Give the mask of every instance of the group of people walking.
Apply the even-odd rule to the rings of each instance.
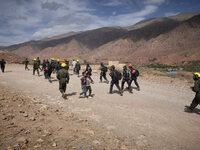
[[[40,71],[42,72],[43,70],[45,79],[48,79],[50,83],[51,81],[51,76],[52,72],[56,72],[56,76],[59,81],[59,89],[62,94],[62,98],[66,98],[66,91],[67,83],[68,85],[70,79],[68,70],[69,68],[69,60],[68,62],[66,58],[63,63],[60,63],[59,59],[55,60],[53,57],[50,61],[47,59],[43,59],[43,60],[42,64],[38,56],[38,58],[33,60],[33,74],[34,76],[36,71],[39,77],[40,75]],[[113,86],[115,85],[117,88],[121,96],[123,95],[124,87],[124,86],[126,82],[128,86],[127,89],[131,94],[132,92],[132,87],[131,85],[134,80],[134,82],[138,91],[140,90],[139,83],[138,85],[137,79],[139,75],[139,71],[137,69],[133,68],[132,64],[129,64],[129,66],[124,66],[123,69],[123,73],[122,73],[115,69],[115,66],[113,65],[108,69],[110,69],[110,73],[109,74],[111,78],[110,85],[109,94],[113,94]],[[81,82],[81,86],[82,90],[80,93],[80,97],[87,97],[87,91],[89,91],[88,99],[92,97],[92,90],[91,86],[94,82],[92,78],[92,69],[88,63],[85,70],[82,73]],[[196,93],[194,98],[190,106],[186,106],[185,111],[190,112],[192,112],[200,102],[200,73],[195,72],[193,75],[193,78],[195,82],[193,87],[191,87],[192,91]],[[106,75],[107,75],[108,67],[106,67],[102,62],[100,65],[100,82],[101,84],[103,80],[103,78],[108,85],[109,82]],[[81,69],[81,65],[78,60],[73,60],[72,62],[73,70],[73,74],[77,74],[79,78],[79,73]],[[2,72],[4,73],[5,71],[5,66],[6,62],[3,58],[0,62]],[[28,58],[26,58],[24,62],[25,66],[25,70],[29,70],[28,66],[29,62]],[[121,81],[121,88],[120,85],[120,79]]]
[[[69,82],[69,75],[68,71],[69,67],[69,60],[68,62],[66,58],[61,64],[58,58],[56,61],[54,58],[51,58],[51,61],[43,59],[43,60],[42,64],[40,60],[38,56],[38,58],[33,59],[33,74],[34,76],[36,71],[39,77],[40,75],[39,71],[43,71],[45,79],[48,79],[50,83],[51,81],[51,76],[52,72],[56,72],[57,76],[57,78],[59,81],[59,89],[62,94],[62,98],[66,98],[66,86]],[[123,67],[123,71],[122,75],[119,71],[116,70],[114,65],[110,67],[110,74],[109,74],[111,78],[109,94],[113,94],[113,86],[115,85],[119,91],[119,93],[122,97],[123,94],[124,88],[125,83],[127,83],[129,92],[132,93],[132,88],[131,84],[133,80],[136,85],[138,90],[141,90],[137,81],[137,77],[139,76],[139,72],[138,70],[133,68],[131,64],[130,63],[129,68],[126,66]],[[92,96],[92,90],[91,86],[94,82],[92,78],[92,69],[90,65],[86,63],[86,67],[82,73],[81,82],[82,93],[81,91],[80,93],[80,97],[86,97],[91,98]],[[103,80],[103,78],[108,85],[109,82],[106,75],[108,71],[108,67],[106,67],[102,62],[100,65],[100,82],[101,84]],[[81,63],[80,65],[79,60],[73,60],[72,63],[73,70],[73,74],[77,74],[78,77],[80,77]],[[29,62],[27,58],[24,62],[25,64],[25,70],[29,70],[28,65]],[[121,86],[120,88],[119,81],[122,80],[121,82]],[[87,97],[87,91],[89,91],[89,95]]]

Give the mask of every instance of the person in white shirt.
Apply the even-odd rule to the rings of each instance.
[[[77,72],[76,71],[75,69],[76,63],[76,61],[73,59],[72,63],[73,67],[73,73]]]

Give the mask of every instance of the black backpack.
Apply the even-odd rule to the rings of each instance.
[[[103,69],[105,73],[106,72],[107,72],[108,69],[105,65]]]
[[[115,69],[114,77],[115,75],[115,79],[120,80],[122,79],[122,75],[121,72],[120,72],[116,70]]]

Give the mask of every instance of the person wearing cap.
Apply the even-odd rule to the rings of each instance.
[[[102,82],[102,77],[105,79],[107,84],[110,82],[108,81],[106,76],[107,68],[101,61],[100,66],[101,64],[100,69],[101,70],[100,77],[100,82]]]
[[[130,85],[131,86],[133,80],[136,86],[137,86],[137,90],[140,91],[140,87],[137,81],[137,77],[139,76],[139,71],[137,69],[133,68],[132,64],[129,64],[130,74],[131,78]]]
[[[128,89],[130,93],[132,93],[131,82],[130,77],[130,73],[127,69],[127,66],[124,66],[123,69],[123,78],[121,83],[121,87],[123,91],[125,82],[128,84]]]
[[[35,75],[35,72],[36,70],[39,77],[39,69],[38,71],[39,67],[39,63],[37,59],[33,59],[34,63],[33,61],[33,75]]]
[[[195,96],[190,106],[184,106],[186,107],[185,110],[187,112],[191,112],[196,108],[199,103],[200,105],[200,73],[195,72],[193,75],[193,78],[195,82],[194,81],[194,86],[192,87],[191,88],[194,93],[195,91]]]
[[[92,78],[91,79],[92,73],[92,69],[89,64],[86,64],[86,68],[85,72],[86,72],[88,76],[89,74],[89,77],[93,84],[93,82],[94,82]]]
[[[57,78],[59,81],[59,89],[62,94],[63,99],[64,98],[67,98],[65,93],[66,91],[67,84],[69,83],[69,74],[67,70],[65,69],[66,65],[67,64],[63,63],[61,65],[61,69],[59,70],[57,74]]]
[[[55,58],[51,58],[51,62],[52,72],[55,72],[56,64]]]
[[[121,96],[123,96],[123,93],[119,85],[119,81],[118,77],[117,72],[115,69],[115,67],[113,64],[111,67],[110,77],[111,77],[110,89],[109,94],[112,94],[114,92],[112,91],[113,89],[114,84],[118,89]]]
[[[79,60],[77,60],[76,63],[75,68],[76,72],[78,75],[79,78],[79,74],[81,67],[81,66],[79,62]]]
[[[42,72],[42,68],[40,68],[41,62],[41,61],[38,56],[37,59],[39,66],[39,68]]]
[[[4,73],[6,61],[5,63],[5,60],[3,59],[0,61],[2,73]]]

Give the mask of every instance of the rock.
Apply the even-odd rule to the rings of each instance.
[[[37,120],[33,117],[29,117],[31,118],[29,120],[33,121]]]
[[[9,148],[8,146],[6,150],[15,150],[15,149],[9,146]]]
[[[37,148],[40,148],[42,146],[38,144],[34,146],[35,150]]]
[[[96,140],[95,140],[92,142],[96,145],[100,145],[100,142]]]
[[[28,140],[24,137],[19,137],[16,141],[21,144],[28,144]]]
[[[5,98],[0,98],[0,102],[1,101],[5,100]]]
[[[54,142],[52,146],[55,147],[58,145]]]
[[[37,142],[42,143],[44,142],[44,140],[40,138],[40,139],[37,140]]]
[[[25,114],[22,116],[27,117],[28,117],[28,114]]]
[[[26,113],[23,111],[18,111],[21,113]]]
[[[55,112],[59,112],[58,108],[57,110],[56,108]]]

